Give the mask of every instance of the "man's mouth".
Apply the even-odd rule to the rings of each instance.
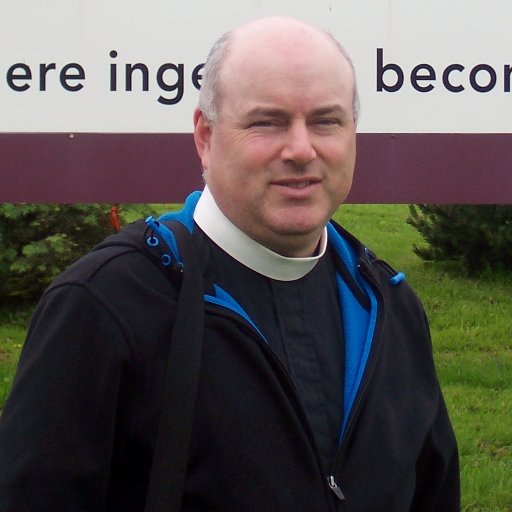
[[[289,187],[299,189],[305,188],[313,183],[310,181],[306,181],[308,182],[286,182],[282,185]]]
[[[281,180],[283,181],[279,181],[275,182],[275,184],[281,186],[296,189],[303,189],[315,184],[318,183],[318,180],[300,180],[302,181],[296,180]]]

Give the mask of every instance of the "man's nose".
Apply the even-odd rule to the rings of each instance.
[[[284,161],[291,161],[300,165],[305,165],[315,159],[317,155],[311,140],[311,135],[306,124],[301,122],[297,122],[290,125],[286,133],[286,137],[281,156]]]

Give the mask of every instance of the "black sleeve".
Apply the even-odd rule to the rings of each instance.
[[[20,360],[12,390],[0,419],[0,512],[20,512],[24,511],[57,512],[103,511],[106,507],[119,398],[121,390],[131,371],[130,362],[133,358],[127,334],[122,324],[83,286],[67,285],[52,290],[43,298],[34,315]]]
[[[437,417],[429,432],[423,449],[417,463],[416,474],[416,490],[414,502],[411,511],[416,512],[460,512],[460,479],[458,451],[454,433],[449,420],[444,400],[439,388],[439,400]]]

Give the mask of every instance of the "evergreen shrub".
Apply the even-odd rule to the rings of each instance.
[[[0,295],[6,303],[36,300],[52,280],[74,261],[107,236],[115,232],[111,219],[111,205],[95,204],[76,204],[72,205],[54,204],[2,204],[0,208]]]
[[[492,270],[512,271],[512,206],[508,205],[431,205],[422,204],[409,206],[410,215],[406,221],[418,230],[428,245],[422,246],[414,245],[414,252],[422,258],[426,260],[446,261],[453,260],[459,261],[468,275],[473,275]]]

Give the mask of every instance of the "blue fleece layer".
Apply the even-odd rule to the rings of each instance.
[[[361,305],[340,275],[336,274],[343,324],[345,348],[344,402],[344,408],[343,421],[340,436],[342,438],[366,367],[372,343],[377,314],[377,300],[369,285],[362,277],[357,268],[357,256],[353,248],[345,241],[331,223],[327,225],[329,241],[343,261],[354,279],[371,302],[369,312]]]
[[[357,270],[357,256],[354,249],[349,245],[330,222],[327,226],[329,241],[343,262],[362,291],[368,298],[370,302],[370,307],[369,311],[362,306],[340,275],[336,275],[344,331],[345,357],[343,421],[340,434],[340,439],[342,438],[360,386],[371,348],[377,315],[377,300],[370,286]],[[234,312],[246,320],[266,342],[265,338],[259,329],[244,310],[228,293],[214,284],[215,295],[204,295],[205,301],[224,307]],[[158,222],[175,220],[180,222],[192,233],[194,226],[193,214],[201,193],[197,191],[189,195],[182,210],[166,214],[159,217]],[[168,229],[160,223],[158,231],[167,244],[169,236],[162,233],[162,228]],[[404,278],[400,276],[398,282]]]

